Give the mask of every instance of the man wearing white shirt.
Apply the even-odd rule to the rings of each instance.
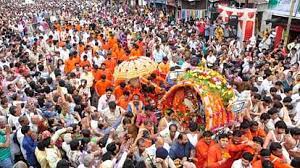
[[[177,136],[178,137],[180,133],[177,130],[178,128],[176,124],[172,124],[167,128],[166,128],[159,133],[161,137],[162,136],[164,138],[165,142],[169,144],[170,146],[174,141],[176,138],[177,140]]]
[[[108,109],[108,103],[112,101],[115,101],[116,100],[114,95],[112,95],[113,90],[111,88],[107,88],[106,91],[106,93],[101,96],[98,101],[98,109],[97,107],[98,112],[102,112],[102,114],[107,107]]]
[[[21,110],[21,108],[16,106],[11,106],[9,109],[9,113],[11,114],[8,114],[8,124],[9,124],[11,128],[16,129],[20,128],[21,126],[18,120],[22,113]]]
[[[63,47],[59,49],[60,57],[64,62],[69,58],[70,51],[66,48],[66,45],[63,46]]]
[[[271,79],[271,75],[269,76],[263,80],[262,85],[261,83],[263,90],[264,91],[266,91],[264,92],[269,93],[270,89],[273,85]]]
[[[213,51],[209,51],[209,53],[206,59],[207,63],[208,68],[209,67],[212,67],[216,61],[218,59],[213,55]]]
[[[258,88],[258,93],[260,93],[261,94],[263,90],[262,81],[263,83],[263,77],[258,77],[257,80],[258,81],[254,83],[254,86]]]
[[[83,58],[85,54],[87,56],[87,60],[90,62],[92,62],[92,57],[93,59],[92,52],[92,51],[89,46],[87,46],[84,51],[81,55],[81,60],[85,59]]]
[[[23,144],[24,134],[22,134],[21,129],[21,127],[30,125],[30,122],[27,116],[21,116],[18,120],[21,126],[18,130],[17,128],[16,134],[18,143],[20,144],[20,148],[23,155],[26,160],[26,151],[21,144]]]
[[[168,153],[170,149],[170,145],[167,143],[165,143],[163,138],[161,137],[157,137],[157,139],[155,143],[156,144],[154,144],[151,146],[145,149],[145,151],[149,156],[154,157],[155,157],[156,153],[156,150],[161,147],[162,147],[168,151]]]
[[[87,82],[86,88],[87,86],[87,88],[91,88],[93,85],[94,77],[91,71],[88,70],[88,68],[90,67],[86,66],[83,68],[83,71],[80,75],[80,79],[82,80],[86,80]]]
[[[163,57],[167,56],[166,55],[162,49],[161,49],[159,45],[156,45],[154,51],[153,52],[153,56],[156,63],[158,63],[162,62]]]
[[[103,56],[96,53],[95,56],[94,58],[93,56],[92,62],[93,60],[93,64],[97,65],[99,68],[101,65],[105,60],[105,58]]]
[[[252,167],[251,163],[253,159],[253,155],[252,154],[248,152],[244,152],[241,159],[239,159],[233,162],[232,166],[230,167],[233,168],[252,168]]]
[[[116,105],[115,101],[110,101],[107,108],[103,110],[103,115],[106,119],[107,122],[111,127],[121,115],[125,113],[125,110],[119,106]]]

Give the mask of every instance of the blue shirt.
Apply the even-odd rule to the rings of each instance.
[[[185,157],[189,158],[191,150],[194,148],[192,144],[189,141],[187,144],[183,145],[184,144],[179,144],[178,140],[177,142],[173,143],[170,149],[169,156],[174,160],[178,158],[181,159],[184,157]]]
[[[25,158],[28,162],[29,165],[35,167],[38,165],[37,162],[35,155],[35,150],[37,143],[29,136],[25,135],[23,141],[22,145],[26,152],[26,154],[27,158]]]
[[[105,135],[109,134],[112,128],[117,129],[117,127],[121,124],[122,120],[122,117],[118,117],[114,123],[113,123],[111,127],[108,127],[101,130],[100,132]]]

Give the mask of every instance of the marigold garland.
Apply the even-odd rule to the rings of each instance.
[[[183,78],[179,80],[187,80],[197,85],[202,86],[204,92],[212,92],[216,93],[220,95],[225,105],[228,105],[230,101],[234,98],[234,92],[232,88],[227,82],[224,76],[219,73],[216,71],[210,69],[204,68],[200,68],[195,70],[186,72],[182,77]]]
[[[228,124],[234,120],[234,116],[231,111],[226,108],[234,98],[234,92],[231,86],[227,82],[224,76],[217,72],[213,70],[204,68],[199,68],[195,70],[189,71],[184,74],[178,79],[178,83],[169,90],[164,96],[161,100],[160,106],[161,104],[162,109],[166,109],[171,108],[175,111],[175,118],[180,121],[182,126],[188,127],[190,121],[195,114],[189,112],[189,110],[182,105],[183,98],[181,94],[184,94],[182,88],[188,87],[193,88],[196,93],[201,97],[202,104],[204,107],[204,122],[197,119],[197,122],[202,129],[213,130],[221,127]]]

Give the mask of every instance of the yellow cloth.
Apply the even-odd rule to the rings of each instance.
[[[46,158],[46,152],[44,151],[42,151],[37,148],[35,149],[35,153],[37,160],[39,163],[41,167],[42,168],[50,168],[49,164]]]

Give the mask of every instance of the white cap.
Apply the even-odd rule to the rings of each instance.
[[[108,160],[104,161],[102,164],[101,162],[100,168],[113,168],[113,162],[111,160]]]
[[[263,81],[263,77],[258,77],[257,81],[262,82]]]

